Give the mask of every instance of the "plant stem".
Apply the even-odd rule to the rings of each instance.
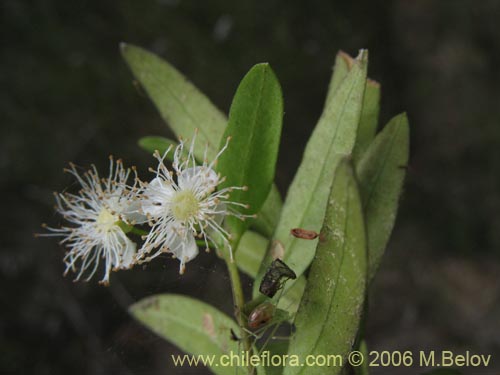
[[[245,302],[239,272],[236,263],[230,259],[229,255],[225,251],[224,257],[228,270],[231,283],[233,299],[235,310],[235,314],[240,330],[240,337],[243,344],[243,349],[251,354],[252,347],[249,335],[245,330],[246,325],[246,321],[243,310]],[[248,374],[253,374],[253,367],[248,363]],[[235,241],[236,245],[240,241]],[[236,250],[236,246],[232,248]]]

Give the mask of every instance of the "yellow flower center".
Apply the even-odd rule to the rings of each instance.
[[[109,232],[114,226],[118,220],[118,218],[105,208],[102,208],[100,212],[96,221],[96,224],[101,231],[105,232]]]
[[[176,220],[181,221],[185,221],[189,219],[197,214],[199,210],[199,202],[193,192],[189,190],[183,190],[176,192],[172,199],[171,210],[173,215]]]

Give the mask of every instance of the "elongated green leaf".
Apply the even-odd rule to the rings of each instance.
[[[207,97],[203,94],[178,71],[171,65],[154,54],[135,46],[122,43],[121,48],[122,54],[136,78],[144,88],[162,116],[177,136],[185,139],[193,137],[195,129],[199,129],[195,152],[198,159],[203,161],[203,154],[205,150],[205,145],[208,144],[207,157],[211,160],[217,155],[220,140],[226,126],[226,116],[214,106]]]
[[[184,351],[191,354],[208,356],[213,355],[217,357],[211,369],[215,374],[232,375],[236,372],[235,368],[229,367],[215,366],[220,356],[231,352],[239,354],[237,342],[231,340],[230,328],[237,332],[239,328],[233,320],[215,308],[200,301],[189,297],[171,294],[163,294],[146,298],[132,305],[128,311],[143,324],[158,335],[174,344]]]
[[[259,212],[270,191],[273,182],[281,132],[283,112],[283,101],[280,85],[272,70],[268,64],[258,64],[253,67],[242,80],[238,88],[232,103],[229,116],[229,122],[224,134],[223,145],[226,141],[226,137],[233,137],[228,148],[219,158],[218,171],[227,178],[222,186],[247,186],[249,191],[235,190],[231,196],[232,200],[239,202],[247,202],[250,206],[250,210],[241,209],[243,213],[255,213]],[[226,220],[235,235],[241,234],[245,228],[245,222],[232,217]]]
[[[162,155],[171,145],[173,149],[178,143],[168,138],[163,137],[159,136],[147,136],[139,139],[138,143],[140,147],[151,154],[158,150]]]
[[[204,160],[205,145],[208,144],[207,157],[212,160],[216,155],[227,123],[227,117],[202,93],[177,70],[171,65],[154,54],[138,47],[122,43],[121,48],[123,56],[136,78],[144,88],[164,119],[176,135],[185,139],[193,136],[195,129],[199,129],[198,139],[196,144],[195,153],[197,160]],[[257,219],[252,221],[252,226],[256,227],[259,232],[269,237],[274,232],[282,205],[281,198],[274,186],[272,191],[261,210]]]
[[[290,344],[288,354],[304,358],[308,355],[326,355],[334,353],[345,358],[354,343],[361,315],[365,294],[367,270],[367,257],[364,222],[361,202],[354,173],[349,163],[344,160],[338,166],[332,186],[327,209],[315,258],[312,264],[307,285],[295,320],[296,332]],[[325,367],[286,367],[284,375],[299,374],[324,374]],[[342,368],[338,366],[327,369],[329,374],[339,374]]]
[[[379,265],[394,225],[409,156],[409,128],[407,116],[403,113],[393,118],[377,136],[363,156],[357,168],[362,199],[364,208],[368,239],[369,259],[369,280],[373,278]]]
[[[360,120],[357,133],[356,143],[352,155],[355,164],[359,161],[361,157],[375,137],[378,124],[378,118],[380,107],[380,85],[378,82],[368,79],[366,85],[366,86]]]
[[[281,241],[286,249],[285,256],[285,262],[294,270],[297,275],[301,275],[312,261],[316,248],[317,240],[309,241],[298,239],[290,235],[290,230],[297,227],[319,231],[324,217],[328,197],[335,169],[340,159],[344,156],[350,154],[354,146],[362,105],[366,79],[367,59],[367,53],[363,51],[355,61],[351,70],[327,103],[320,119],[306,147],[302,161],[289,189],[279,222],[275,234],[275,238]],[[258,281],[261,279],[269,262],[265,262],[259,273]],[[258,282],[254,286],[254,296],[258,294]]]

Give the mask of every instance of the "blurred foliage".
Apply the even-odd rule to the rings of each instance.
[[[227,281],[223,265],[213,255],[201,256],[181,279],[173,262],[160,260],[149,266],[147,274],[139,268],[114,275],[110,289],[91,283],[73,284],[62,276],[62,252],[53,241],[32,239],[44,219],[54,223],[51,190],[60,190],[71,182],[60,172],[68,160],[87,167],[92,162],[104,168],[109,152],[145,167],[151,160],[136,144],[139,137],[151,134],[168,134],[162,120],[139,87],[133,85],[131,76],[119,53],[119,41],[133,42],[170,60],[226,113],[238,82],[254,63],[269,61],[282,85],[285,103],[283,138],[278,162],[277,183],[283,193],[299,163],[304,146],[320,114],[336,52],[341,49],[355,55],[359,47],[371,50],[369,76],[382,83],[381,123],[386,123],[390,114],[406,110],[412,125],[412,152],[402,210],[389,253],[373,290],[380,309],[371,310],[368,341],[370,348],[432,348],[439,346],[469,350],[499,352],[500,303],[497,277],[500,240],[500,180],[499,167],[500,123],[499,91],[500,33],[497,23],[498,1],[364,1],[254,2],[176,0],[103,2],[34,0],[29,1],[3,1],[0,5],[0,39],[1,43],[0,102],[1,125],[0,148],[0,182],[5,201],[0,248],[0,271],[2,310],[0,322],[0,372],[48,374],[152,374],[171,373],[169,354],[177,351],[133,323],[124,310],[132,301],[149,294],[175,291],[211,301],[230,314],[230,297],[217,292]],[[207,373],[202,369],[183,369],[184,373]]]

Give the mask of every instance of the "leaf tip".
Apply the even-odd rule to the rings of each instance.
[[[251,73],[262,73],[266,72],[270,70],[272,71],[272,70],[269,63],[267,62],[261,62],[263,63],[258,63],[252,66],[252,67],[247,74],[247,75]]]
[[[128,46],[128,44],[124,42],[120,42],[119,45],[120,50],[122,54],[125,53]]]
[[[146,313],[149,311],[155,310],[159,310],[160,306],[160,299],[156,296],[151,296],[137,302],[128,307],[128,310],[129,314],[137,318],[141,313]]]
[[[395,117],[399,120],[397,122],[397,126],[401,128],[401,127],[404,128],[405,132],[408,133],[409,131],[409,122],[407,112],[403,112],[399,114]]]
[[[356,58],[357,61],[367,62],[368,60],[368,50],[366,49],[360,49],[357,57]]]
[[[137,312],[138,308],[137,303],[135,303],[131,305],[127,308],[127,310],[130,315],[135,317],[137,314]]]
[[[347,53],[341,50],[337,53],[337,59],[341,59],[344,60],[345,64],[346,64],[349,71],[350,71],[354,63],[354,59]]]

